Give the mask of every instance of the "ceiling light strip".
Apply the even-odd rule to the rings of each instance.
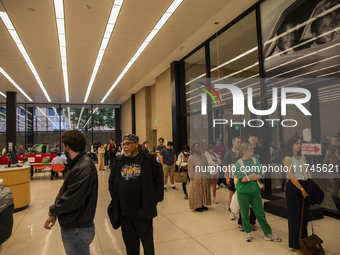
[[[67,64],[66,41],[65,26],[64,11],[64,7],[63,0],[54,0],[55,14],[57,28],[59,41],[60,53],[62,69],[63,76],[64,82],[64,86],[65,92],[66,102],[69,102],[69,94],[68,77]]]
[[[92,118],[93,114],[98,110],[98,106],[93,112],[90,117],[86,123],[83,127],[82,130],[84,129]]]
[[[105,54],[106,49],[109,41],[116,22],[122,6],[123,2],[123,0],[115,0],[115,1],[112,7],[111,12],[104,34],[100,47],[95,64],[90,80],[85,97],[84,102],[85,104],[87,101],[89,96],[94,82],[99,68],[104,54]]]
[[[21,86],[18,86],[10,76],[0,67],[0,72],[13,84],[16,88],[17,89],[31,102],[34,101],[19,87]],[[6,98],[6,95],[2,95],[5,96]]]
[[[51,100],[34,66],[30,58],[15,29],[11,21],[6,12],[4,12],[0,11],[0,16],[9,32],[17,46],[20,52],[21,53],[30,69],[38,83],[45,96],[50,103],[52,101]],[[18,85],[14,85],[13,81],[12,84],[18,88],[20,92],[24,94],[26,98],[30,101],[34,101],[28,97],[22,90]]]
[[[52,108],[57,116],[59,121],[59,119],[60,119],[56,109],[57,108],[53,107]]]
[[[138,58],[148,45],[153,39],[156,35],[161,29],[183,1],[184,0],[174,0],[170,6],[165,12],[158,22],[141,45],[137,51],[133,56],[129,62],[118,77],[104,97],[101,101],[102,104],[105,101],[112,91],[117,85],[127,72]]]
[[[78,129],[81,118],[83,113],[84,107],[82,107],[79,118],[78,117],[78,122],[76,128],[77,129]]]
[[[58,128],[55,124],[43,111],[37,106],[37,107],[40,111],[52,124],[58,129]]]
[[[29,114],[32,115],[32,113],[28,111],[24,108],[21,106],[19,107],[24,110]]]
[[[0,94],[1,95],[6,98],[8,97],[3,93],[1,91]]]
[[[71,129],[70,115],[70,107],[67,107],[68,111],[68,114],[69,126]]]

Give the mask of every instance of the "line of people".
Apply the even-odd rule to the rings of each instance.
[[[263,179],[265,174],[258,158],[261,154],[260,150],[256,149],[258,138],[256,134],[250,134],[247,143],[242,143],[242,138],[236,137],[232,139],[233,148],[223,155],[223,162],[219,155],[213,151],[214,146],[209,146],[207,152],[202,153],[200,143],[193,143],[189,153],[189,148],[186,144],[177,158],[171,142],[164,146],[164,139],[159,139],[160,145],[157,151],[159,162],[144,148],[139,145],[139,138],[132,133],[123,137],[122,154],[116,157],[112,166],[109,181],[109,189],[112,200],[108,208],[109,218],[114,229],[121,227],[123,239],[126,246],[127,254],[139,254],[141,240],[144,250],[144,254],[154,255],[153,230],[153,218],[157,216],[156,204],[163,200],[169,175],[173,191],[177,191],[172,177],[176,167],[176,160],[179,169],[183,169],[188,175],[190,182],[190,190],[189,195],[186,189],[186,183],[182,184],[185,199],[189,199],[189,207],[197,212],[206,211],[213,201],[216,205],[216,190],[213,189],[213,200],[211,196],[211,187],[216,188],[216,181],[218,172],[209,169],[213,164],[235,167],[235,172],[226,171],[226,181],[231,195],[236,190],[240,209],[241,231],[246,232],[245,241],[250,242],[252,238],[251,232],[256,230],[255,223],[250,220],[253,214],[257,220],[264,234],[264,240],[268,241],[281,242],[282,239],[274,235],[270,226],[267,221],[262,201],[258,180]],[[89,245],[92,241],[95,233],[93,220],[96,207],[98,184],[97,171],[91,159],[85,155],[86,138],[77,130],[65,131],[62,137],[66,155],[70,158],[69,164],[69,171],[54,203],[49,209],[49,217],[45,224],[45,229],[50,229],[55,223],[57,216],[62,229],[62,239],[67,255],[77,251],[83,254],[89,254]],[[289,247],[293,248],[297,253],[302,254],[298,243],[299,233],[299,226],[302,201],[304,201],[304,210],[302,238],[307,236],[308,209],[307,204],[309,194],[305,191],[306,181],[311,177],[308,167],[304,171],[288,172],[289,180],[286,191],[286,195],[289,214],[288,222],[289,228]],[[287,141],[287,156],[284,162],[286,166],[299,165],[306,167],[306,159],[301,153],[301,138],[294,136]],[[83,233],[78,241],[75,237],[80,230]],[[248,172],[243,171],[242,167],[247,167],[252,170]],[[80,240],[86,237],[86,243]],[[233,201],[230,195],[229,201]]]

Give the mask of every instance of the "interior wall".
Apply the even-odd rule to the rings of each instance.
[[[172,124],[171,101],[171,84],[170,69],[169,69],[156,78],[156,81],[154,85],[150,87],[145,87],[135,94],[136,118],[136,133],[139,137],[141,142],[147,140],[149,143],[150,150],[157,146],[157,139],[161,137],[168,141],[172,141]],[[122,134],[124,135],[131,132],[131,98],[122,104]]]
[[[150,98],[151,98],[150,102],[151,106],[151,130],[156,130],[156,122],[155,124],[156,116],[156,86],[154,83],[154,85],[150,87]]]
[[[156,78],[156,86],[155,90],[156,98],[156,116],[157,122],[156,126],[157,130],[157,139],[161,137],[168,141],[173,141],[172,134],[172,124],[171,101],[171,79],[170,68]]]
[[[135,103],[136,129],[136,133],[139,137],[140,142],[145,141],[146,139],[146,115],[147,111],[146,106],[146,92],[145,88],[143,88],[135,94]]]
[[[121,105],[121,120],[122,132],[122,136],[123,136],[132,132],[132,128],[131,113],[131,98],[130,98]]]

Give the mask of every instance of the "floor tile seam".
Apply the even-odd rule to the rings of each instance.
[[[208,251],[209,252],[212,254],[214,254],[213,252],[209,250],[209,249],[200,243],[198,241],[185,231],[172,221],[168,218],[165,216],[164,217],[166,218],[178,228],[186,234],[193,240]]]
[[[239,228],[233,228],[231,229],[219,230],[219,231],[208,233],[203,234],[199,235],[195,235],[191,236],[194,237],[194,238],[208,235],[220,233],[225,232],[234,231],[232,230],[237,230],[238,232],[242,232],[237,229]]]
[[[101,254],[103,254],[103,250],[99,236],[97,227],[96,229],[95,231],[96,235],[97,239],[98,237],[99,246],[100,244]]]

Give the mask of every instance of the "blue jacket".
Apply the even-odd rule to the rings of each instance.
[[[317,204],[321,204],[324,198],[324,193],[316,183],[311,179],[307,179],[307,184],[305,189],[308,194],[310,195],[310,204],[312,205]]]

